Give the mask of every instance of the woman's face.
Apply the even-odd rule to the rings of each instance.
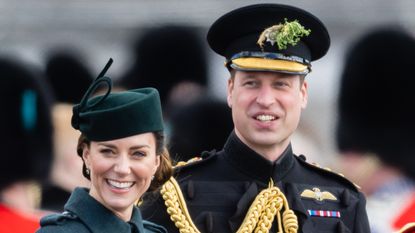
[[[90,146],[84,148],[83,155],[84,160],[87,167],[90,171],[91,184],[90,195],[117,215],[126,221],[130,220],[132,211],[133,204],[138,200],[149,187],[152,179],[160,163],[160,156],[156,156],[156,141],[153,133],[146,133],[115,140],[97,142],[91,141]]]

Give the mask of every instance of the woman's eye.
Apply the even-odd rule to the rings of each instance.
[[[136,151],[132,153],[134,155],[132,156],[142,157],[146,156],[146,153],[142,151]]]
[[[113,154],[113,151],[109,149],[102,149],[101,148],[100,153],[105,154]]]

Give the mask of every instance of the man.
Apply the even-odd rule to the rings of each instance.
[[[46,182],[49,174],[52,158],[53,140],[52,142],[53,128],[50,113],[50,105],[51,101],[48,89],[43,81],[41,74],[28,64],[17,59],[6,57],[0,57],[0,104],[4,109],[0,115],[0,128],[1,132],[0,141],[1,152],[0,159],[0,232],[8,232],[21,233],[34,232],[39,226],[39,219],[46,213],[39,209],[40,203],[41,185]]]
[[[362,190],[367,196],[367,209],[372,233],[386,233],[395,232],[409,222],[415,222],[415,172],[414,168],[415,160],[415,147],[413,140],[415,114],[410,108],[415,105],[415,97],[413,93],[414,79],[406,70],[399,67],[414,67],[415,39],[410,33],[395,25],[385,26],[367,31],[362,35],[349,47],[341,77],[341,83],[339,91],[337,133],[337,145],[341,154],[340,163],[345,173],[352,180],[362,185]],[[386,211],[392,207],[395,211]]]
[[[415,222],[411,222],[413,223],[409,223],[407,224],[398,231],[398,233],[414,233],[415,231]]]
[[[260,4],[240,8],[225,14],[212,25],[207,36],[210,47],[216,52],[226,58],[226,66],[232,75],[228,82],[227,100],[232,112],[234,128],[223,149],[218,152],[203,153],[201,160],[178,167],[176,178],[166,183],[161,191],[161,198],[154,202],[144,200],[143,213],[146,218],[166,226],[170,232],[278,232],[369,232],[368,222],[365,210],[365,199],[355,186],[341,176],[309,164],[305,162],[305,157],[293,155],[290,139],[298,124],[302,110],[307,104],[307,83],[304,79],[311,70],[310,62],[318,59],[326,54],[330,43],[328,32],[319,19],[304,10],[289,6],[276,4]]]
[[[57,50],[53,50],[49,55],[45,67],[45,71],[46,79],[49,83],[55,98],[51,110],[52,123],[54,128],[53,141],[53,156],[49,178],[49,182],[42,186],[41,208],[47,210],[57,212],[63,212],[64,205],[69,198],[72,191],[78,186],[89,186],[88,181],[84,179],[81,173],[79,172],[82,168],[82,161],[78,158],[75,150],[80,133],[71,127],[71,118],[73,105],[79,102],[88,88],[94,77],[88,68],[84,59],[74,48],[69,48],[63,47]]]

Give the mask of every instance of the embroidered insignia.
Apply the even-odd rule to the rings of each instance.
[[[324,217],[339,218],[341,217],[340,212],[341,211],[335,211],[319,210],[308,210],[309,215],[312,216]]]
[[[330,200],[337,200],[337,198],[331,193],[327,191],[322,191],[318,188],[314,187],[316,188],[312,188],[312,190],[309,189],[305,189],[300,195],[302,197],[310,198],[315,199],[319,201]]]

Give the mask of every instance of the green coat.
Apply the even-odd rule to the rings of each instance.
[[[132,216],[130,221],[126,222],[122,220],[88,194],[88,190],[83,188],[76,188],[69,199],[64,208],[65,211],[61,214],[52,214],[41,219],[40,223],[41,227],[37,232],[38,233],[88,233],[153,233],[166,233],[165,228],[142,219],[141,214],[138,208],[134,207]]]

